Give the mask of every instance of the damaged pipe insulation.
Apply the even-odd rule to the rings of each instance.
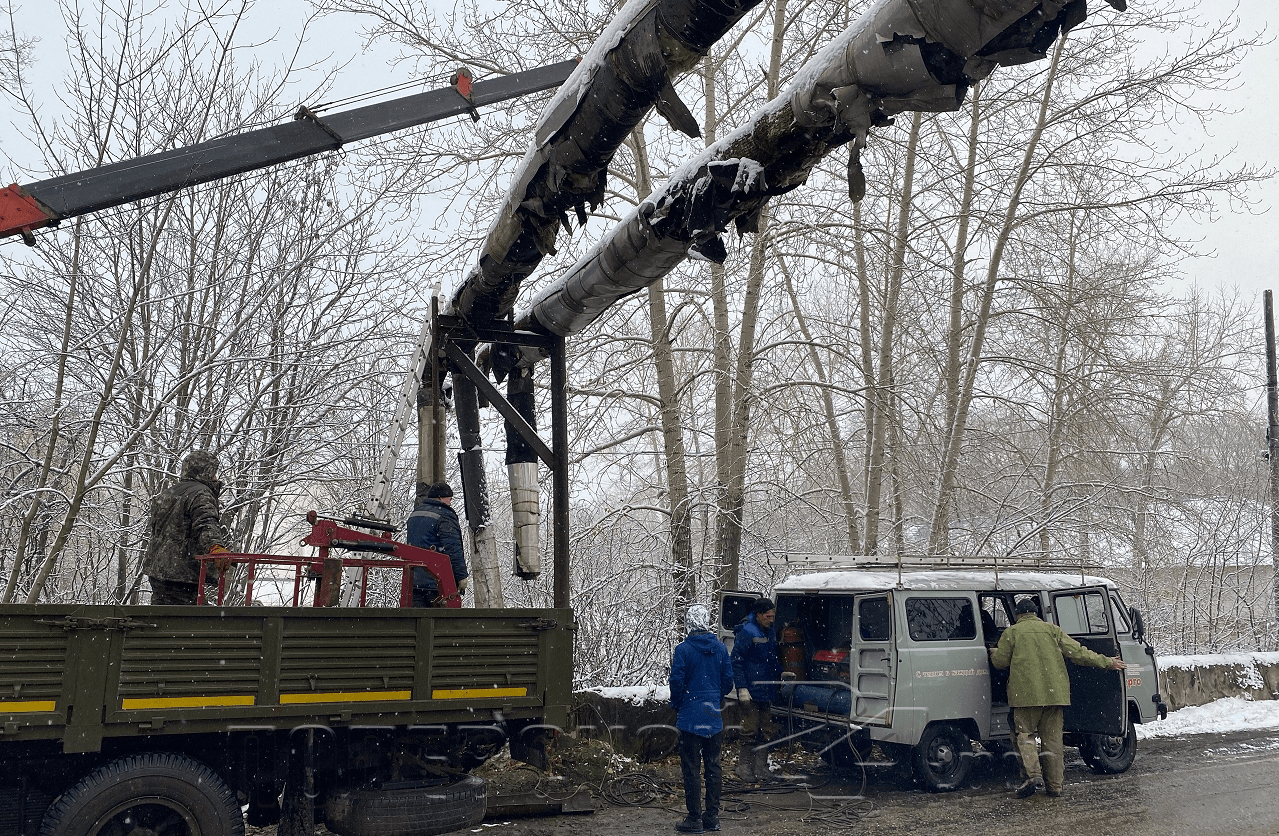
[[[883,0],[802,67],[781,96],[764,106],[748,124],[722,139],[680,169],[561,278],[541,292],[519,317],[515,327],[566,336],[582,331],[615,302],[646,287],[673,270],[688,254],[722,263],[727,253],[721,236],[732,224],[739,233],[753,232],[764,203],[803,184],[816,164],[835,147],[850,143],[849,197],[857,202],[866,190],[859,156],[871,128],[889,125],[894,115],[908,111],[944,112],[959,109],[969,85],[989,75],[995,67],[1042,59],[1058,36],[1087,18],[1086,0],[1004,0]],[[542,355],[526,348],[516,363],[535,364]],[[1122,10],[1122,0],[1109,0]]]
[[[588,205],[592,211],[604,200],[607,168],[620,145],[654,106],[674,128],[694,137],[700,136],[699,124],[675,92],[671,79],[693,68],[715,42],[724,36],[760,0],[630,0],[597,40],[571,76],[557,92],[537,125],[534,145],[522,160],[507,198],[484,242],[478,262],[452,299],[449,312],[480,325],[511,316],[523,280],[533,272],[545,255],[555,253],[558,230],[569,227],[569,210],[575,213],[579,227],[586,222]]]
[[[464,497],[466,518],[472,537],[474,561],[471,569],[477,607],[503,607],[500,574],[497,568],[495,537],[489,524],[491,519],[481,436],[478,392],[475,384],[462,373],[455,370],[452,374],[456,415],[461,447],[458,458]]]
[[[540,537],[540,514],[537,454],[512,425],[506,421],[506,459],[513,517],[514,553],[514,573],[522,580],[533,580],[541,574]],[[532,368],[525,367],[511,370],[507,382],[507,400],[532,428],[537,429]]]

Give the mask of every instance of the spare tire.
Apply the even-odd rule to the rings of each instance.
[[[444,784],[365,789],[340,789],[327,793],[325,805],[326,828],[340,836],[432,836],[476,825],[483,821],[486,810],[486,784],[482,779],[469,775],[460,775]]]

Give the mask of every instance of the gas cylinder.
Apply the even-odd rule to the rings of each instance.
[[[780,638],[780,653],[783,670],[792,673],[799,679],[806,679],[807,675],[804,654],[804,637],[802,629],[795,625],[788,625],[782,631]]]

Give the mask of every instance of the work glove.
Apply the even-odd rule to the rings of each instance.
[[[469,576],[461,579],[457,584],[457,588],[459,595],[465,592],[469,585]]]
[[[231,568],[232,564],[230,558],[218,557],[213,562],[214,566],[219,573],[224,573]],[[230,554],[228,550],[220,544],[210,547],[209,554],[215,555],[223,555]]]
[[[746,688],[739,688],[737,694],[738,703],[749,703],[751,700],[750,691]]]

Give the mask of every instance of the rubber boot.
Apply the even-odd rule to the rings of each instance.
[[[735,774],[742,782],[753,783],[757,781],[754,766],[755,753],[753,745],[746,743],[739,744],[737,764],[734,769]]]

